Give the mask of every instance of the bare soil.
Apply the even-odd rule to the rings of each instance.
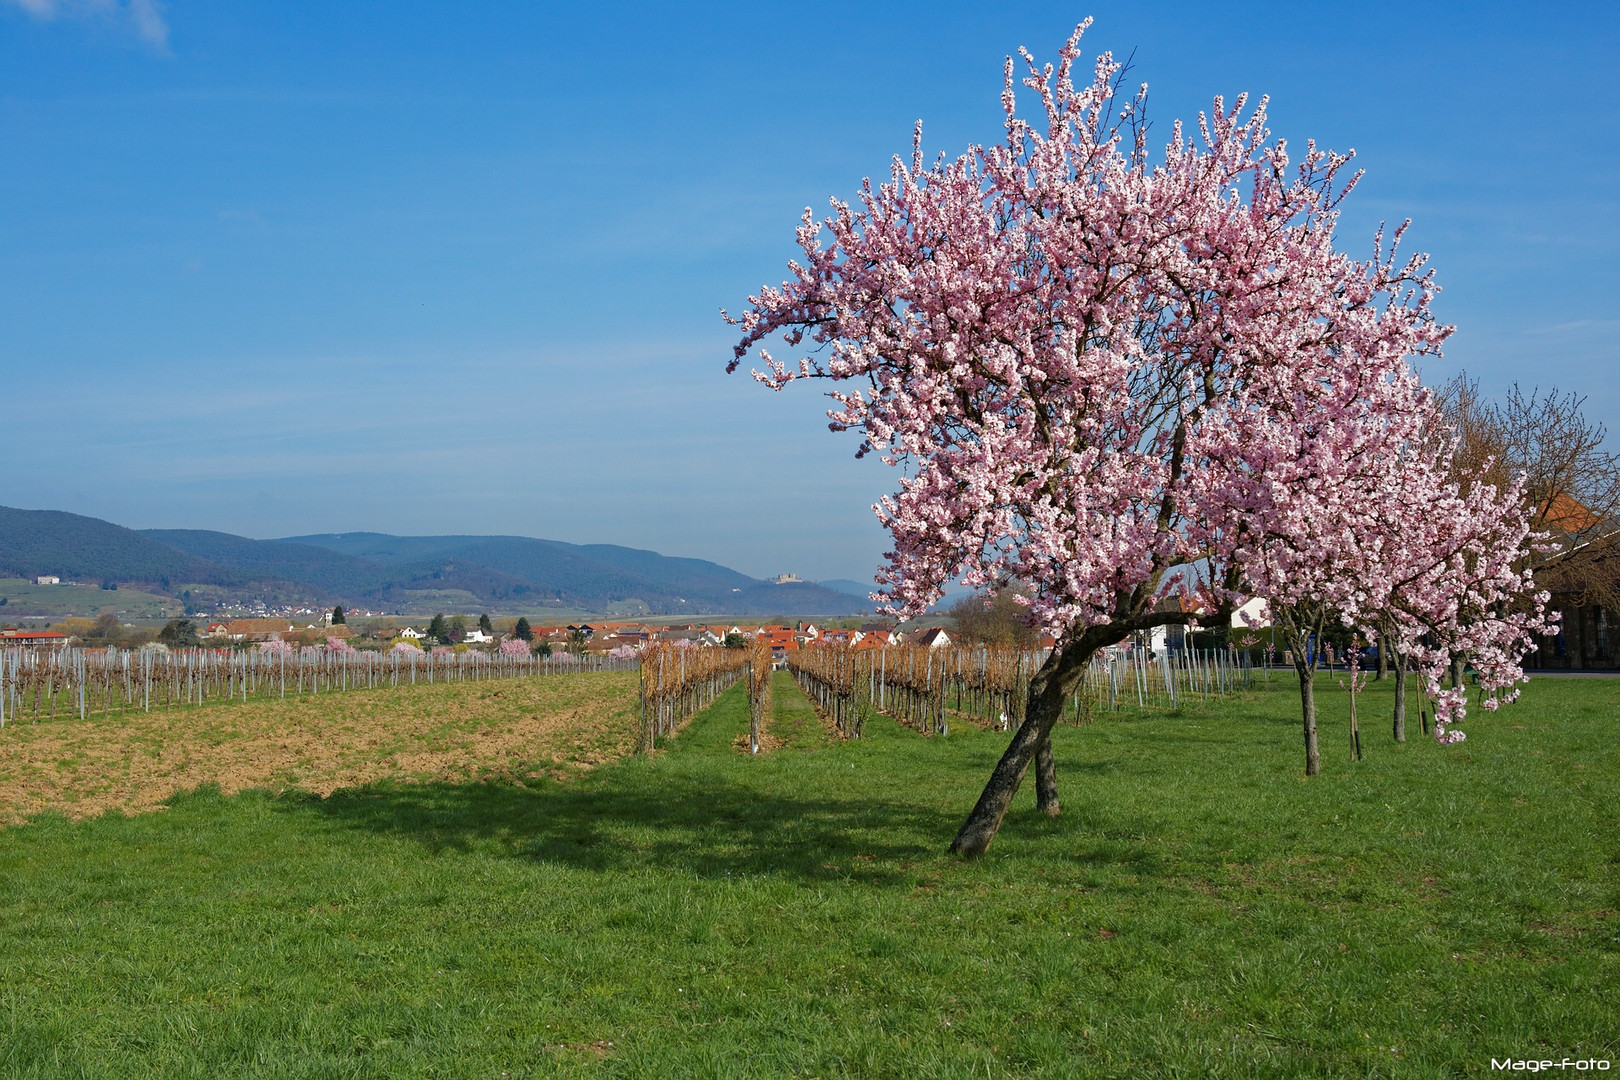
[[[135,813],[157,810],[175,793],[214,783],[226,795],[246,789],[303,790],[326,796],[339,789],[389,779],[407,782],[472,779],[496,775],[571,775],[634,751],[637,733],[635,672],[605,672],[342,692],[282,701],[227,703],[78,720],[8,723],[0,732],[0,824],[14,824],[47,810],[78,819],[112,811]]]

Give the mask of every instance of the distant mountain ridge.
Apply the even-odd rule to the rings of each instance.
[[[612,614],[839,615],[870,611],[870,601],[810,583],[772,585],[712,562],[615,545],[582,545],[518,536],[443,536],[405,537],[376,533],[320,534],[263,541],[207,530],[133,530],[94,518],[57,511],[31,511],[0,507],[0,577],[56,574],[69,579],[139,585],[213,604],[263,600],[370,607],[421,613],[465,607],[535,614],[552,607]]]

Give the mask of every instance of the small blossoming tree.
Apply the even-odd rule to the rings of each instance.
[[[1058,641],[1031,683],[1025,718],[952,846],[968,856],[986,851],[1029,766],[1036,765],[1037,804],[1054,815],[1059,805],[1049,734],[1095,651],[1141,629],[1214,618],[1303,568],[1343,593],[1346,577],[1386,585],[1390,575],[1329,554],[1286,496],[1300,456],[1353,457],[1352,435],[1374,438],[1380,426],[1403,431],[1428,399],[1414,390],[1407,358],[1435,354],[1449,332],[1429,312],[1436,289],[1424,257],[1399,258],[1400,230],[1359,261],[1335,249],[1338,203],[1355,186],[1344,157],[1309,145],[1297,159],[1266,129],[1266,107],[1216,101],[1191,134],[1177,123],[1161,156],[1148,150],[1144,92],[1121,95],[1122,67],[1106,53],[1077,81],[1081,24],[1052,67],[1021,53],[1039,109],[1032,122],[1018,113],[1013,59],[1005,67],[1003,141],[925,166],[918,129],[912,157],[819,224],[807,209],[797,237],[804,256],[781,287],[764,287],[732,321],[742,332],[730,370],[757,354],[756,378],[775,390],[806,377],[832,381],[831,428],[862,432],[860,448],[903,470],[898,491],[875,508],[894,539],[877,595],[895,615],[921,614],[953,579],[975,590],[1019,584],[1028,619]],[[1354,485],[1323,507],[1340,531],[1389,507]],[[775,339],[814,350],[792,365],[776,360],[765,346]],[[1424,491],[1404,515],[1421,515],[1438,492]],[[1425,598],[1415,604],[1427,620],[1448,614]],[[1289,570],[1267,568],[1266,555],[1289,555]]]
[[[1402,659],[1415,661],[1436,704],[1436,738],[1445,743],[1461,741],[1462,692],[1439,687],[1455,650],[1477,650],[1477,671],[1487,710],[1513,697],[1523,674],[1518,661],[1545,625],[1544,595],[1537,593],[1525,566],[1532,540],[1515,483],[1503,491],[1483,482],[1462,490],[1453,482],[1455,441],[1425,437],[1440,421],[1433,397],[1410,374],[1355,389],[1353,371],[1334,380],[1325,373],[1310,381],[1311,390],[1326,399],[1340,395],[1330,408],[1317,407],[1315,422],[1263,433],[1247,418],[1228,433],[1231,454],[1244,444],[1263,440],[1274,463],[1268,471],[1250,474],[1250,489],[1236,503],[1228,526],[1246,537],[1245,587],[1264,598],[1291,651],[1300,680],[1307,775],[1319,772],[1314,693],[1314,661],[1306,640],[1336,622],[1369,639],[1380,636]]]

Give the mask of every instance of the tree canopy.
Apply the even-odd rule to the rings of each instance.
[[[434,615],[429,624],[426,631],[426,636],[434,642],[445,644],[450,643],[450,628],[444,615],[440,613]]]
[[[1385,611],[1402,595],[1412,638],[1460,633],[1461,619],[1495,615],[1525,534],[1511,522],[1469,529],[1467,514],[1508,512],[1493,489],[1463,506],[1436,463],[1415,459],[1412,440],[1434,411],[1408,360],[1437,354],[1450,331],[1430,311],[1437,288],[1425,256],[1399,254],[1404,226],[1374,236],[1368,258],[1352,259],[1334,245],[1340,202],[1356,185],[1346,157],[1308,143],[1298,157],[1266,128],[1266,102],[1216,99],[1190,132],[1177,122],[1160,157],[1149,152],[1145,91],[1122,93],[1123,67],[1105,52],[1082,79],[1075,76],[1087,20],[1046,67],[1023,51],[1023,85],[1039,102],[1033,122],[1020,115],[1014,59],[1005,64],[1005,139],[925,166],[919,126],[909,162],[896,158],[887,183],[865,183],[854,205],[835,200],[825,222],[805,211],[790,279],[750,296],[730,371],[757,351],[756,379],[777,390],[805,377],[832,381],[831,428],[860,430],[860,447],[901,470],[897,492],[876,507],[895,544],[880,578],[892,614],[920,615],[953,579],[975,590],[1020,586],[1028,620],[1059,642],[1032,682],[1027,717],[954,846],[968,854],[985,851],[1028,766],[1039,755],[1037,802],[1057,812],[1048,733],[1097,649],[1157,625],[1219,619],[1251,597],[1298,586],[1301,597],[1326,593],[1346,619]],[[1522,627],[1492,627],[1493,679],[1513,681]],[[1490,583],[1458,603],[1439,598],[1451,573]],[[790,366],[765,347],[778,337],[790,348],[813,347]],[[1445,508],[1433,528],[1399,530],[1397,524]],[[1439,648],[1420,658],[1437,681]]]
[[[946,612],[952,623],[954,635],[959,641],[995,646],[1033,647],[1039,643],[1039,635],[1029,625],[1025,615],[1026,608],[1013,589],[999,589],[965,598],[952,605]]]

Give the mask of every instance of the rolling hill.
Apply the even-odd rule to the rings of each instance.
[[[209,604],[298,603],[322,606],[338,603],[415,613],[466,605],[499,612],[537,612],[549,607],[612,614],[647,614],[828,616],[870,610],[864,598],[805,582],[775,586],[706,560],[665,556],[654,551],[607,544],[578,545],[521,536],[394,536],[376,533],[326,534],[262,540],[205,530],[133,530],[95,518],[61,512],[0,508],[0,576],[59,575],[65,579],[134,585],[162,595],[207,595]]]
[[[74,580],[153,584],[167,588],[171,583],[193,581],[214,584],[234,584],[238,581],[220,567],[141,533],[97,519],[59,511],[36,511],[0,507],[0,574],[28,578],[47,573]]]

